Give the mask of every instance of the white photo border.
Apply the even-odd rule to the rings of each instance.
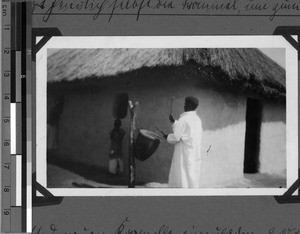
[[[55,196],[226,196],[249,195],[283,195],[286,191],[298,178],[298,70],[297,50],[288,43],[282,36],[132,36],[126,36],[68,37],[62,37],[52,37],[40,50],[36,55],[36,163],[36,180],[50,192]],[[47,143],[46,139],[47,133],[46,124],[47,112],[47,50],[52,48],[59,49],[83,48],[81,49],[94,48],[284,48],[286,60],[286,155],[287,162],[286,188],[209,188],[187,189],[181,188],[177,189],[171,188],[86,188],[47,188],[47,158],[46,147]]]

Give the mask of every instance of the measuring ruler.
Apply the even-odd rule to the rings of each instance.
[[[29,232],[27,223],[28,211],[30,208],[31,189],[27,186],[31,184],[31,171],[28,170],[28,145],[28,126],[27,114],[28,98],[27,86],[29,86],[27,77],[30,72],[31,56],[30,51],[31,43],[30,18],[28,13],[30,10],[27,2],[8,2],[2,2],[2,80],[2,132],[2,203],[2,232],[11,233]]]

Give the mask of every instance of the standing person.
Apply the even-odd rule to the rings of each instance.
[[[173,125],[173,133],[168,135],[164,133],[164,136],[170,144],[175,144],[175,147],[170,170],[169,175],[169,179],[168,183],[169,187],[195,188],[199,187],[200,174],[201,160],[201,141],[203,132],[202,128],[202,124],[200,119],[196,113],[196,109],[198,105],[198,100],[194,97],[185,97],[184,113],[180,115],[179,119],[176,121],[171,113],[169,118]]]
[[[47,117],[47,149],[50,150],[55,150],[57,149],[59,144],[58,139],[59,124],[60,118],[62,114],[64,106],[64,97],[62,96],[59,96],[55,97],[55,102],[53,106],[50,110]]]
[[[118,171],[118,167],[120,173],[123,173],[123,169],[122,150],[122,141],[125,134],[125,132],[121,127],[121,121],[120,119],[116,119],[114,123],[114,128],[111,130],[110,135],[111,142],[109,158],[109,173],[116,175]]]

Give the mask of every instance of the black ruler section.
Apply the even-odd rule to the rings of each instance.
[[[26,96],[27,92],[26,83],[26,47],[27,37],[26,33],[27,29],[27,9],[26,2],[19,3],[20,7],[20,18],[19,16],[20,24],[20,36],[21,42],[20,40],[21,60],[21,94],[22,106],[21,110],[22,114],[22,134],[21,132],[22,138],[22,182],[21,180],[22,186],[22,205],[21,218],[22,216],[21,223],[21,228],[22,232],[26,232],[27,226],[27,129],[27,125]]]
[[[16,23],[17,8],[16,7],[15,3],[12,2],[11,5],[11,64],[10,62],[11,68],[11,93],[10,91],[11,97],[11,103],[15,103],[16,101],[16,93],[15,89],[16,85],[16,69],[15,65],[16,57],[16,34],[17,28],[15,27]]]

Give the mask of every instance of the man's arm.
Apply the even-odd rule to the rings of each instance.
[[[172,133],[167,136],[167,140],[170,144],[174,144],[178,143],[181,139],[183,135],[185,129],[185,125],[184,121],[180,120],[179,121],[175,121],[173,125],[173,133]]]

